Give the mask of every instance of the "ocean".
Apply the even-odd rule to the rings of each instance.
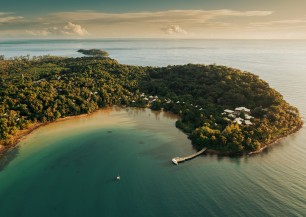
[[[48,125],[35,131],[20,143],[19,149],[12,153],[6,166],[0,172],[0,212],[3,217],[44,216],[176,216],[306,216],[306,148],[305,144],[306,136],[305,127],[260,154],[249,157],[233,158],[205,155],[176,166],[171,163],[171,157],[187,155],[194,152],[188,138],[174,126],[176,118],[166,113],[158,113],[145,110],[113,108],[84,118],[77,118]],[[162,66],[192,63],[225,65],[254,73],[267,82],[284,96],[285,100],[299,109],[302,116],[306,116],[306,40],[204,40],[106,39],[104,40],[28,40],[0,41],[0,53],[8,58],[23,55],[55,55],[76,57],[82,55],[76,52],[79,48],[96,48],[108,51],[111,57],[124,64]],[[114,179],[119,173],[121,177],[120,182]]]

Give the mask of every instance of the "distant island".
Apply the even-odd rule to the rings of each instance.
[[[88,56],[105,57],[109,56],[108,52],[102,50],[96,49],[79,49],[78,52]]]
[[[279,139],[297,131],[303,125],[298,109],[288,104],[279,93],[254,74],[225,66],[192,64],[163,67],[144,67],[120,64],[116,60],[109,58],[107,52],[95,49],[87,50],[82,49],[78,51],[87,56],[76,58],[45,56],[34,57],[22,56],[7,60],[3,58],[0,59],[0,152],[4,153],[18,142],[19,138],[42,124],[54,121],[65,117],[91,113],[101,108],[114,105],[134,107],[148,107],[154,110],[165,110],[179,115],[180,119],[176,122],[176,126],[186,133],[197,150],[207,146],[211,152],[223,155],[240,155],[258,152]]]

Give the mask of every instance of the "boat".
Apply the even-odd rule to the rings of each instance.
[[[179,157],[175,157],[177,158],[173,158],[172,161],[174,164],[178,165],[178,163],[176,159]]]
[[[120,176],[118,175],[116,178],[116,180],[120,180]]]

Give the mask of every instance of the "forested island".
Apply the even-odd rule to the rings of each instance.
[[[165,110],[179,115],[180,119],[176,122],[176,126],[186,133],[197,149],[207,147],[219,154],[246,154],[258,151],[277,140],[298,130],[303,125],[298,109],[288,104],[280,94],[257,76],[253,74],[224,66],[191,64],[163,67],[144,67],[120,64],[115,60],[105,56],[109,55],[104,51],[83,49],[78,51],[89,56],[76,58],[45,56],[33,57],[25,56],[8,59],[0,58],[0,152],[4,152],[15,145],[22,132],[26,132],[41,124],[51,122],[61,118],[83,114],[88,114],[105,107],[114,105],[134,107],[149,107],[154,110]]]

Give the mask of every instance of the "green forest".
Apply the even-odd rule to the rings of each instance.
[[[60,118],[82,114],[88,114],[105,107],[114,105],[136,107],[149,107],[154,110],[165,110],[179,115],[180,119],[176,122],[176,126],[186,133],[196,148],[207,147],[222,154],[244,154],[258,150],[268,144],[299,129],[303,124],[298,110],[286,102],[280,93],[273,89],[256,75],[236,69],[217,65],[196,65],[192,64],[163,67],[144,67],[120,64],[115,60],[108,57],[106,52],[95,50],[78,50],[89,56],[76,58],[45,56],[34,57],[26,56],[17,57],[10,59],[0,58],[0,146],[6,149],[16,142],[14,137],[21,130],[27,129],[34,124],[50,122]],[[230,117],[224,110],[236,112],[234,117]],[[235,111],[236,107],[244,107],[250,110]],[[240,124],[238,119],[242,120]]]

